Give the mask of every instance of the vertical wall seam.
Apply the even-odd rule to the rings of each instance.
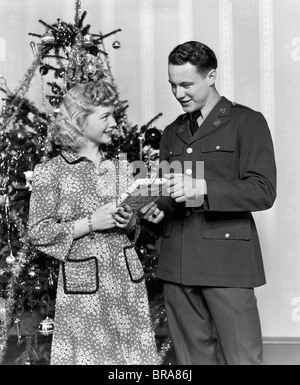
[[[141,42],[141,89],[141,99],[142,115],[143,123],[145,124],[154,117],[154,93],[155,95],[154,86],[154,53],[153,30],[153,0],[141,0],[141,22],[140,26]]]
[[[114,2],[110,0],[104,0],[101,12],[103,12],[103,18],[102,16],[103,24],[103,28],[100,32],[104,34],[104,35],[111,32],[116,29],[115,26],[115,15]],[[109,37],[107,42],[105,38],[104,41],[105,50],[108,52],[109,56],[107,60],[109,61],[112,72],[113,78],[116,65],[115,61],[116,57],[115,51],[111,48],[111,38]]]
[[[260,0],[260,27],[261,67],[261,109],[268,122],[274,139],[275,138],[274,115],[274,55],[273,32],[273,7],[272,0]]]
[[[233,56],[233,21],[232,0],[219,0],[219,14],[220,36],[220,70],[219,68],[220,76],[220,90],[221,94],[227,97],[231,100],[234,100],[234,79]]]
[[[179,19],[180,17],[179,24],[180,28],[179,34],[181,44],[182,43],[188,41],[193,40],[193,1],[191,0],[179,0]]]

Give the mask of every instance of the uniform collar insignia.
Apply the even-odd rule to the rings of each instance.
[[[221,123],[220,119],[218,119],[214,121],[213,124],[214,127],[218,127],[222,122]]]

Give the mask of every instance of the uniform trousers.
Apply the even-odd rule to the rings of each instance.
[[[167,318],[177,365],[263,365],[263,351],[261,327],[256,298],[253,288],[222,288],[195,286],[185,286],[164,281],[164,298]]]

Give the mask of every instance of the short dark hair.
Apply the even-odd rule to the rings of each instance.
[[[179,45],[170,53],[168,59],[168,63],[174,65],[182,65],[188,63],[194,65],[197,69],[200,75],[206,76],[208,72],[212,70],[217,68],[218,62],[215,54],[209,47],[204,44],[200,42],[194,41],[190,41]]]

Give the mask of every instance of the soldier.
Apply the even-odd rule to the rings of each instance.
[[[272,207],[276,198],[276,168],[273,145],[268,125],[262,114],[244,106],[233,103],[218,93],[215,85],[217,74],[217,59],[213,51],[203,43],[191,41],[178,46],[170,53],[168,62],[169,80],[172,91],[185,113],[165,128],[161,142],[160,160],[174,164],[180,162],[183,172],[167,172],[169,197],[162,197],[154,206],[143,209],[145,219],[155,224],[165,224],[157,271],[157,277],[164,281],[164,295],[166,311],[177,364],[182,365],[263,365],[262,333],[254,288],[266,284],[259,240],[252,212],[266,210]],[[204,162],[204,176],[196,175],[197,163]]]

